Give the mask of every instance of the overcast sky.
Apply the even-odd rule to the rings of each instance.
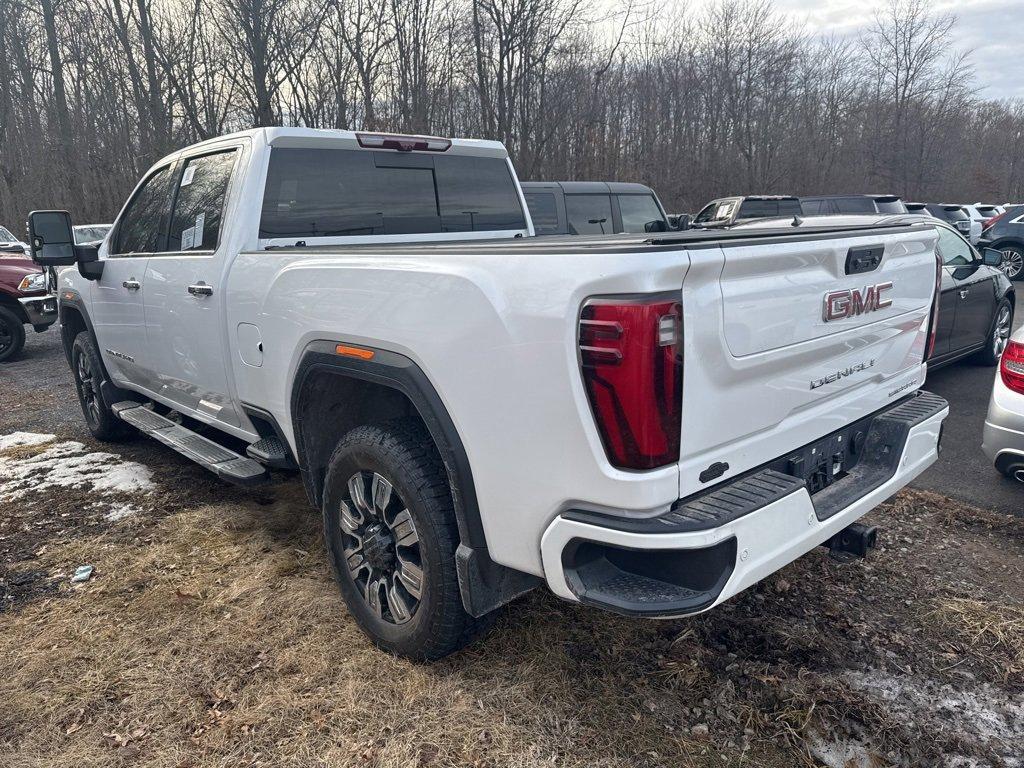
[[[1024,98],[1024,0],[936,0],[931,4],[937,12],[951,11],[958,19],[954,29],[958,47],[972,50],[970,61],[975,73],[975,85],[983,99]],[[854,34],[869,23],[873,9],[884,4],[875,0],[774,0],[774,5],[794,18],[806,22],[810,32]]]

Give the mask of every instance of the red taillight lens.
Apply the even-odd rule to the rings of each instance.
[[[1005,385],[1013,391],[1024,394],[1024,343],[1011,341],[1004,351],[1000,362],[1000,375]]]
[[[983,221],[982,225],[983,231],[988,229],[1007,214],[1008,211],[1004,211],[1004,212],[993,217],[987,219]]]
[[[682,393],[682,348],[681,305],[676,298],[657,295],[638,299],[631,297],[605,297],[588,300],[583,306],[579,327],[579,346],[583,379],[589,400],[609,461],[617,467],[627,469],[650,469],[677,462],[679,457]]]

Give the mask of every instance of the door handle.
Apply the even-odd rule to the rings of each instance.
[[[969,290],[967,289],[963,289],[959,291],[959,295],[961,299],[965,299],[968,295],[969,294]]]
[[[198,297],[202,297],[211,296],[213,293],[213,287],[202,282],[191,285],[187,288],[189,294]]]
[[[130,291],[138,291],[141,287],[141,283],[133,278],[123,281],[122,286],[126,289]]]

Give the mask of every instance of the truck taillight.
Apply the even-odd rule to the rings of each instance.
[[[579,323],[579,346],[582,375],[587,394],[608,459],[616,468],[646,470],[677,462],[679,458],[682,396],[682,309],[677,298],[658,294],[649,296],[597,297],[584,302]]]
[[[936,247],[935,254],[936,265],[935,282],[935,287],[933,296],[926,353],[923,360],[926,362],[930,359],[933,353],[937,337],[938,319],[941,297],[943,266],[942,256]]]
[[[1000,375],[1005,385],[1013,391],[1024,394],[1024,343],[1011,341],[1003,352],[1000,364]]]

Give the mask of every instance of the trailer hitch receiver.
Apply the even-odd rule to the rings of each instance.
[[[848,561],[857,557],[866,558],[869,550],[874,549],[877,543],[878,530],[876,526],[868,526],[861,523],[854,523],[839,532],[822,544],[829,548],[831,556],[840,561]]]

